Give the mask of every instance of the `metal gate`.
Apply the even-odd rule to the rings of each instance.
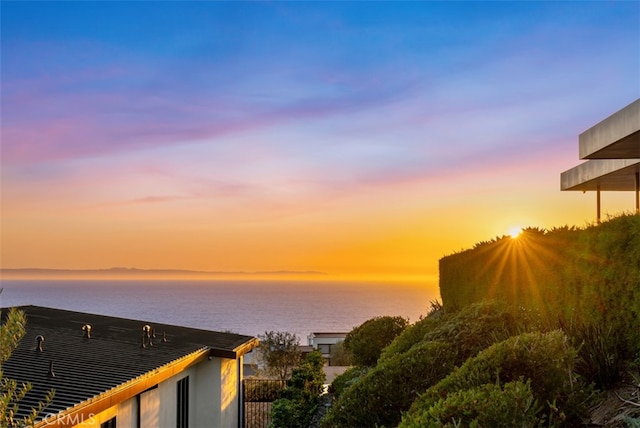
[[[285,383],[279,380],[263,379],[243,379],[243,405],[244,409],[242,426],[245,428],[267,428],[271,421],[270,415],[272,402],[279,398],[281,390],[285,387]]]

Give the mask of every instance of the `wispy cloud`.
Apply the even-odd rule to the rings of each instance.
[[[3,227],[11,228],[14,238],[5,248],[35,247],[33,224],[49,225],[52,232],[39,232],[43,242],[59,242],[47,234],[84,239],[74,224],[82,223],[87,230],[134,239],[142,223],[153,241],[155,230],[191,229],[190,239],[205,242],[222,233],[238,248],[252,247],[258,237],[269,243],[296,225],[297,234],[312,230],[328,249],[334,241],[363,240],[345,227],[364,217],[391,233],[406,217],[435,216],[429,204],[454,204],[452,197],[472,198],[476,192],[503,192],[493,200],[477,200],[486,213],[536,181],[553,184],[562,167],[577,160],[577,134],[640,96],[637,6],[631,3],[468,3],[422,2],[364,4],[356,2],[305,3],[190,2],[153,4],[143,2],[57,3],[8,2],[2,9],[2,171]],[[175,231],[171,236],[189,247],[187,236]]]

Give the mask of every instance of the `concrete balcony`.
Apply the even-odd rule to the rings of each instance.
[[[586,131],[579,135],[579,155],[580,159],[640,159],[640,98],[634,102],[605,119]]]
[[[607,159],[605,160],[590,160],[562,173],[561,174],[561,190],[594,191],[599,189],[603,191],[632,191],[636,190],[636,173],[640,172],[640,159]]]

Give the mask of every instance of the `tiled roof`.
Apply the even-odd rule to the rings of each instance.
[[[8,361],[2,365],[4,376],[21,382],[30,382],[34,387],[21,403],[20,414],[26,415],[28,411],[44,398],[48,390],[55,389],[54,401],[45,410],[44,414],[55,414],[103,393],[191,354],[206,352],[210,355],[231,358],[241,355],[257,345],[257,339],[249,336],[183,327],[34,306],[18,307],[27,314],[26,334]],[[156,336],[152,346],[141,347],[144,325],[150,325],[154,330]],[[86,324],[91,325],[91,337],[87,340],[81,327]],[[37,336],[43,336],[42,351],[37,350]],[[49,375],[51,363],[55,378]],[[2,310],[4,317],[8,311]]]

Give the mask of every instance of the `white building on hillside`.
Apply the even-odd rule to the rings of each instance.
[[[346,337],[348,333],[338,332],[312,332],[308,337],[308,345],[321,352],[323,356],[329,365],[331,365],[331,352],[333,345],[343,341]]]

